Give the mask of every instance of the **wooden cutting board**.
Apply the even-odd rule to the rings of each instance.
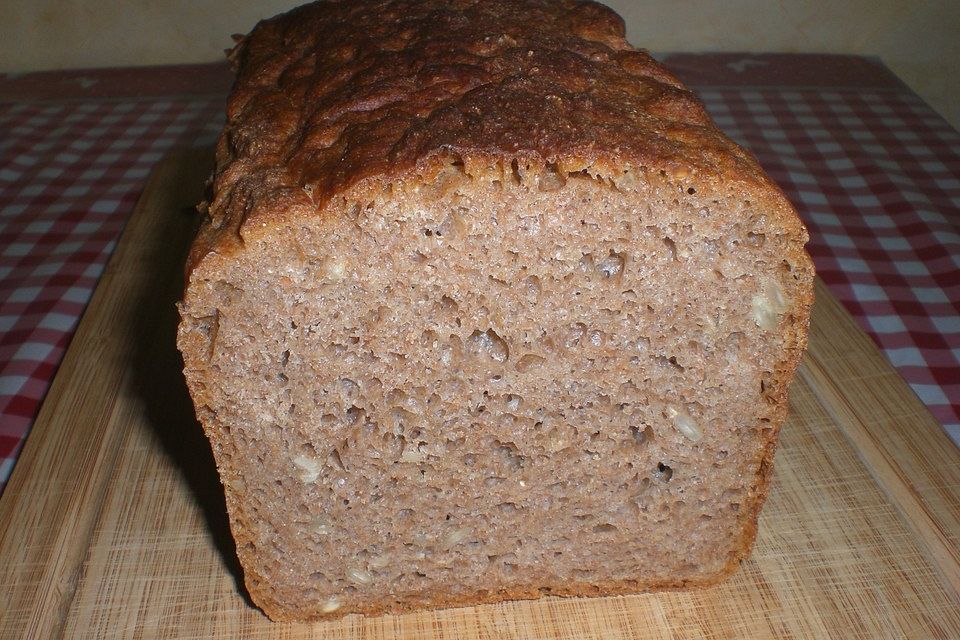
[[[76,334],[0,504],[0,637],[47,638],[583,638],[960,638],[960,454],[919,401],[819,282],[809,349],[791,393],[791,418],[783,429],[771,495],[760,519],[760,532],[753,555],[728,582],[706,590],[594,599],[551,599],[370,619],[353,616],[337,622],[308,625],[273,624],[250,604],[242,587],[226,520],[223,497],[208,446],[194,420],[173,341],[181,266],[196,217],[190,208],[199,198],[211,158],[197,151],[178,153],[161,162],[148,184]]]

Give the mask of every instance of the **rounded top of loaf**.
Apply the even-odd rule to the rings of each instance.
[[[472,166],[470,172],[508,170],[512,161],[607,176],[628,170],[661,172],[669,178],[760,194],[771,218],[778,219],[788,231],[806,236],[791,206],[750,155],[721,133],[694,94],[646,53],[626,43],[622,18],[601,4],[579,0],[330,0],[310,4],[258,24],[230,54],[238,74],[227,108],[227,125],[219,140],[209,213],[186,265],[190,272],[210,253],[227,255],[268,228],[305,216],[329,215],[334,205],[396,181],[410,181],[435,172],[438,163],[456,161]]]

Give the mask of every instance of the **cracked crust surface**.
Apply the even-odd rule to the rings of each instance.
[[[299,216],[324,215],[333,199],[350,197],[402,178],[448,153],[482,165],[496,159],[560,163],[574,171],[588,167],[652,166],[677,176],[720,181],[768,193],[768,212],[792,234],[807,235],[791,207],[752,156],[728,139],[709,118],[701,102],[660,64],[625,41],[623,19],[602,4],[578,0],[474,1],[365,0],[360,2],[317,2],[262,22],[230,53],[238,74],[227,108],[228,123],[219,141],[209,218],[188,261],[191,270],[210,252],[229,253],[245,238]]]

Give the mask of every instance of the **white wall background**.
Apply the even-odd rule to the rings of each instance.
[[[605,0],[626,18],[631,43],[655,51],[765,51],[875,54],[952,123],[960,127],[960,0],[675,0],[656,2],[632,0]],[[229,34],[248,31],[256,21],[297,5],[298,0],[0,0],[0,71],[25,71],[61,68],[140,65],[217,60],[231,43]]]

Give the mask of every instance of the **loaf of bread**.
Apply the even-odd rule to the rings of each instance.
[[[213,447],[246,584],[253,601],[274,620],[314,620],[354,613],[374,614],[556,595],[603,595],[711,584],[732,571],[749,551],[769,482],[776,439],[787,410],[787,388],[805,346],[813,279],[804,228],[790,204],[753,158],[718,131],[695,96],[646,53],[626,44],[622,19],[602,5],[578,0],[364,0],[314,3],[261,23],[230,54],[237,69],[205,219],[189,258],[178,340],[197,415]]]

